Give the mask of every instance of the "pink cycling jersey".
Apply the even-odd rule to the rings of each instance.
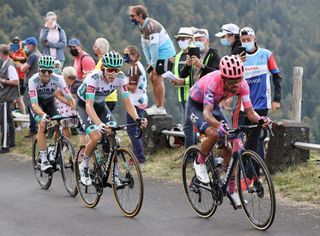
[[[238,89],[236,93],[227,92],[224,88],[224,84],[223,80],[220,75],[220,71],[216,71],[209,73],[196,82],[190,90],[189,97],[194,101],[200,104],[207,105],[211,105],[216,106],[224,99],[235,96],[242,96],[242,101],[245,108],[249,108],[253,106],[252,105],[250,99],[250,92],[249,87],[246,81],[242,80]]]

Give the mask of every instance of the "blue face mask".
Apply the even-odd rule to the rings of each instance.
[[[14,52],[18,51],[19,47],[19,44],[14,43],[10,45],[10,51]]]
[[[130,56],[128,54],[124,54],[123,58],[126,63],[130,63],[131,61]]]
[[[195,47],[199,47],[200,51],[203,51],[205,48],[205,43],[201,41],[195,41],[194,43]]]
[[[135,25],[139,25],[139,21],[133,18],[130,19],[133,24]]]
[[[255,42],[249,42],[247,43],[242,43],[242,46],[246,48],[246,52],[251,52],[255,46],[254,43]]]
[[[223,46],[230,46],[231,44],[232,43],[228,40],[226,39],[228,38],[221,38],[220,40],[220,44]]]

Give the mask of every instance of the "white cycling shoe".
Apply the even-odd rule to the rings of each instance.
[[[92,181],[89,174],[89,168],[87,167],[82,167],[81,163],[79,166],[80,178],[81,183],[87,186],[92,185]]]
[[[207,170],[206,165],[207,164],[197,164],[196,162],[196,158],[194,162],[194,167],[197,179],[201,182],[205,184],[208,184],[210,181]]]

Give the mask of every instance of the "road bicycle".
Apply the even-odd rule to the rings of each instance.
[[[32,157],[33,169],[37,180],[40,185],[42,189],[49,189],[52,183],[53,173],[57,171],[61,171],[63,182],[66,189],[70,196],[76,196],[78,192],[76,186],[76,182],[74,176],[74,159],[75,153],[74,148],[72,144],[67,138],[63,136],[62,129],[60,125],[60,121],[67,119],[76,119],[76,116],[64,117],[66,116],[57,115],[50,118],[50,122],[48,122],[46,127],[47,143],[47,158],[50,162],[53,167],[45,171],[41,171],[40,163],[41,165],[40,151],[38,145],[38,139],[36,138],[33,143],[32,150]],[[50,129],[52,129],[56,132],[53,145],[50,140],[48,135]]]
[[[232,157],[225,172],[223,166],[223,159],[214,154],[214,150],[206,161],[206,164],[210,180],[209,184],[203,184],[196,178],[193,162],[200,152],[199,147],[195,145],[188,148],[183,155],[182,174],[184,189],[189,203],[194,211],[202,218],[209,218],[214,214],[218,206],[222,204],[225,196],[227,196],[236,211],[237,207],[230,195],[228,191],[228,184],[232,173],[236,169],[236,180],[238,192],[241,203],[241,207],[244,211],[247,218],[254,227],[259,230],[266,230],[272,225],[276,211],[276,200],[274,188],[271,176],[264,161],[258,154],[250,150],[245,150],[241,138],[244,132],[257,127],[263,127],[259,124],[242,126],[228,131],[229,135],[225,136],[224,145],[228,145],[228,141],[233,140]],[[272,134],[272,129],[268,127],[270,133]]]
[[[117,135],[117,131],[126,129],[126,127],[137,124],[117,125],[117,122],[110,122],[106,124],[111,127],[112,133],[108,135],[104,134],[103,133],[101,142],[99,142],[89,161],[89,174],[92,180],[92,185],[86,186],[80,181],[79,166],[83,158],[84,150],[85,146],[82,146],[78,152],[75,161],[75,173],[77,186],[82,200],[87,207],[92,208],[98,204],[103,193],[103,189],[107,187],[112,188],[115,199],[118,206],[123,214],[128,217],[133,217],[137,215],[142,207],[144,192],[143,180],[140,168],[136,158],[132,151],[120,145],[120,139]],[[110,172],[112,180],[108,182]],[[108,137],[109,145],[106,144]],[[136,137],[139,138],[140,135]]]

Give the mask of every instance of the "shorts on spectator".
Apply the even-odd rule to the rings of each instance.
[[[169,60],[171,59],[159,59],[156,64],[156,66],[155,70],[158,75],[162,75],[164,73],[168,71],[171,71],[173,67],[173,63]]]

